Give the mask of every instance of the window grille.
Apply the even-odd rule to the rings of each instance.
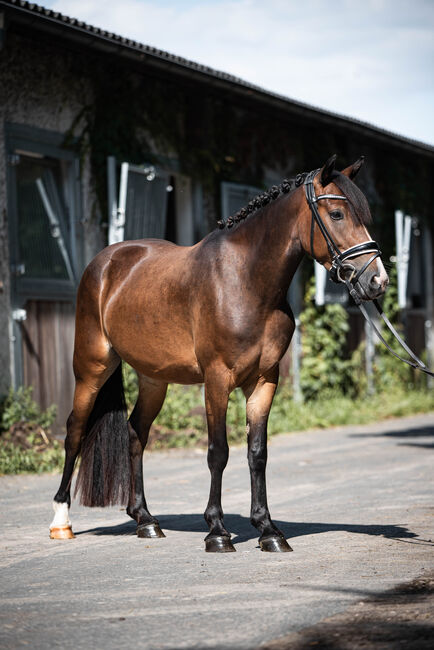
[[[248,204],[250,200],[260,194],[262,190],[257,187],[227,182],[223,182],[221,185],[221,196],[222,218],[226,219]]]
[[[115,199],[110,200],[111,207],[109,230],[109,244],[121,241],[145,238],[164,238],[166,230],[167,194],[169,183],[169,175],[149,165],[138,166],[125,162],[121,166],[121,170],[118,205]],[[109,196],[115,197],[115,162],[113,158],[108,160]]]

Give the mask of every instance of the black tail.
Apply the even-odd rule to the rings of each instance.
[[[86,433],[83,438],[80,451],[81,459],[75,490],[75,495],[80,492],[80,503],[85,506],[94,507],[101,507],[118,504],[127,505],[130,493],[131,479],[131,471],[129,447],[129,437],[126,406],[122,380],[122,363],[117,368],[100,390],[87,424]]]

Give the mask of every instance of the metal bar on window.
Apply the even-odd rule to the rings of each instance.
[[[46,192],[42,179],[38,178],[36,181],[36,185],[49,220],[51,228],[51,235],[56,241],[59,247],[66,269],[68,276],[73,283],[75,283],[75,277],[66,246],[62,236],[59,221],[54,212],[51,205]]]
[[[410,252],[411,226],[411,217],[405,216],[402,211],[398,210],[395,213],[396,256],[397,269],[398,273],[398,303],[400,308],[403,309],[407,306],[407,293],[408,271]]]
[[[117,189],[116,176],[116,160],[114,156],[109,156],[107,159],[107,173],[108,195],[108,222],[109,226],[108,233],[108,245],[122,241],[120,237],[118,221]]]
[[[120,242],[124,241],[126,206],[128,183],[128,175],[130,164],[124,161],[121,166],[121,172],[119,194],[119,202],[116,211],[112,211],[109,235],[109,244]]]

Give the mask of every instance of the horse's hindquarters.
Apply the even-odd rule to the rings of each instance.
[[[114,251],[105,272],[105,285],[101,311],[104,331],[110,344],[120,357],[129,363],[140,373],[148,377],[167,382],[196,383],[204,381],[195,353],[191,309],[193,285],[188,279],[190,266],[189,248],[178,247],[168,242],[145,240],[141,242],[128,242]]]

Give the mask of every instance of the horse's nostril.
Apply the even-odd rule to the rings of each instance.
[[[386,279],[384,279],[379,275],[372,275],[369,282],[369,288],[372,293],[376,293],[378,296],[384,294],[388,283]]]

